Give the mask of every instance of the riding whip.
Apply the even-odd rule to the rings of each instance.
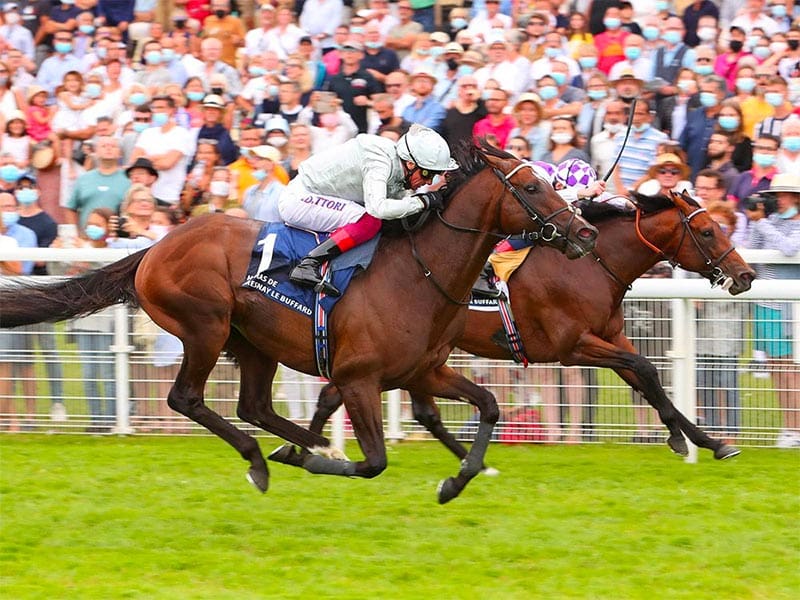
[[[619,161],[627,143],[632,126],[633,118],[636,105],[638,99],[633,98],[630,108],[626,132],[621,148],[615,160],[602,180],[606,183],[613,172]]]

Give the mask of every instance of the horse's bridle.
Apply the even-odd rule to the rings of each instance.
[[[719,266],[724,259],[736,248],[732,245],[716,259],[709,256],[705,251],[690,226],[691,220],[696,216],[707,211],[706,208],[698,208],[687,215],[676,205],[682,224],[682,233],[677,247],[671,257],[667,256],[665,252],[646,239],[640,229],[641,209],[637,204],[635,216],[635,229],[637,236],[642,243],[669,262],[672,267],[683,267],[676,259],[688,234],[697,249],[710,269],[700,273],[711,282],[712,286],[721,285],[726,289],[734,282],[724,273]]]
[[[527,232],[514,236],[510,236],[457,225],[449,222],[444,218],[440,211],[435,212],[442,223],[449,228],[456,231],[481,234],[493,236],[501,240],[510,238],[525,239],[532,242],[542,241],[549,243],[564,237],[565,244],[574,244],[569,235],[574,220],[579,213],[573,206],[565,202],[565,206],[546,216],[542,215],[536,208],[527,202],[522,194],[510,180],[519,171],[524,168],[530,168],[535,176],[539,179],[530,163],[520,161],[509,173],[505,174],[496,167],[492,167],[492,171],[524,209],[533,222],[541,224],[539,230],[534,232]],[[470,300],[462,301],[453,298],[433,276],[430,269],[419,254],[411,231],[407,229],[411,244],[412,255],[421,267],[424,274],[434,285],[450,302],[460,305],[468,305]],[[565,211],[569,211],[571,216],[566,228],[567,234],[561,232],[556,224],[550,221]]]

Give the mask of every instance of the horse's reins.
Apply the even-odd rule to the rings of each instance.
[[[503,174],[499,169],[492,167],[492,171],[505,186],[512,195],[522,206],[533,221],[541,224],[539,231],[523,233],[523,237],[531,241],[540,241],[551,242],[561,237],[565,238],[566,243],[573,243],[567,235],[562,234],[556,225],[549,221],[565,211],[570,211],[572,215],[567,225],[567,232],[571,229],[572,224],[577,215],[575,208],[568,204],[546,217],[542,215],[532,206],[527,202],[517,188],[510,182],[510,178],[523,168],[530,168],[536,175],[531,164],[521,162],[507,174]],[[411,231],[407,230],[411,245],[412,255],[422,269],[425,277],[452,303],[464,306],[469,305],[469,300],[464,301],[453,298],[434,277],[431,270],[419,254]],[[500,240],[508,238],[510,236],[458,225],[448,222],[438,210],[436,215],[443,224],[454,231],[483,234],[496,237]]]
[[[644,245],[669,262],[673,268],[682,266],[675,258],[679,253],[687,233],[710,269],[702,274],[711,282],[712,286],[721,285],[725,288],[727,277],[719,266],[724,259],[735,249],[732,245],[716,259],[712,259],[704,250],[691,228],[690,223],[693,218],[699,214],[707,212],[707,208],[698,208],[688,215],[684,214],[680,207],[676,207],[679,213],[682,225],[681,237],[672,257],[667,256],[665,252],[646,239],[640,229],[641,209],[637,204],[635,216],[635,230],[638,238]]]

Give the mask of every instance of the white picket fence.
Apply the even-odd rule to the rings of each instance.
[[[800,280],[756,281],[751,291],[735,299],[701,279],[682,279],[678,271],[676,280],[645,279],[637,281],[626,297],[626,330],[640,351],[653,360],[672,400],[691,420],[725,421],[710,431],[736,440],[739,445],[773,445],[783,423],[784,413],[778,405],[772,376],[752,362],[751,306],[756,300],[789,301],[795,308],[791,324],[795,340],[800,340]],[[82,433],[202,435],[208,432],[170,411],[164,398],[177,368],[163,353],[141,342],[146,335],[131,333],[131,314],[125,306],[109,308],[114,342],[90,356],[79,351],[69,324],[43,325],[0,333],[0,340],[10,335],[30,337],[23,342],[0,348],[0,430]],[[456,352],[450,358],[451,365],[496,394],[504,415],[497,430],[500,441],[540,441],[555,432],[563,442],[662,442],[665,430],[619,378],[605,370],[532,364],[527,370],[511,363],[482,359]],[[706,385],[697,387],[698,374],[706,380],[704,368],[698,370],[696,346],[696,302],[739,302],[743,317],[740,356],[728,367],[739,395],[735,405],[705,405],[702,399],[712,393]],[[281,369],[273,392],[279,412],[302,423],[308,422],[323,382],[316,378]],[[19,249],[1,252],[0,260],[34,260],[52,263],[113,261],[128,254],[121,250],[47,249]],[[255,434],[253,428],[234,417],[238,384],[235,367],[222,358],[209,383],[206,399],[215,410]],[[427,438],[425,431],[414,422],[405,393],[397,391],[385,394],[385,429],[388,440]],[[474,416],[471,408],[457,402],[440,401],[444,424],[465,441],[471,437]],[[770,251],[741,251],[750,263],[797,262],[800,258],[784,256]],[[352,434],[343,412],[338,412],[328,433],[339,447]],[[795,344],[791,368],[800,371],[800,344]],[[83,368],[95,366],[94,376],[86,377]],[[102,335],[83,332],[85,340]],[[693,448],[689,460],[697,458]]]

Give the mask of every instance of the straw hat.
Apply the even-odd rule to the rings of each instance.
[[[47,144],[41,144],[34,147],[30,161],[32,167],[38,170],[43,170],[47,169],[53,165],[55,161],[55,152],[51,145]]]
[[[774,176],[770,184],[768,191],[771,192],[783,192],[796,193],[800,194],[800,175],[788,173],[779,173]]]
[[[541,116],[541,101],[540,97],[536,94],[531,92],[527,92],[520,95],[517,101],[514,105],[513,110],[516,111],[519,109],[520,105],[526,102],[532,102],[536,107]]]
[[[680,179],[687,179],[690,173],[690,169],[676,154],[667,152],[657,156],[654,164],[648,169],[648,177],[655,178],[658,173],[658,170],[665,165],[673,165],[680,170]]]
[[[464,64],[478,68],[483,67],[485,63],[483,57],[478,51],[469,50],[465,51],[460,60],[459,59],[460,64]]]
[[[413,80],[419,77],[426,77],[430,79],[435,85],[437,81],[437,78],[432,71],[428,68],[424,66],[419,66],[413,72],[410,79]]]
[[[29,104],[32,102],[33,97],[42,92],[47,93],[47,91],[44,87],[37,85],[30,85],[27,89],[26,93],[26,97]]]
[[[268,159],[274,162],[280,162],[282,158],[279,150],[270,145],[261,145],[250,148],[250,153],[260,158]]]

